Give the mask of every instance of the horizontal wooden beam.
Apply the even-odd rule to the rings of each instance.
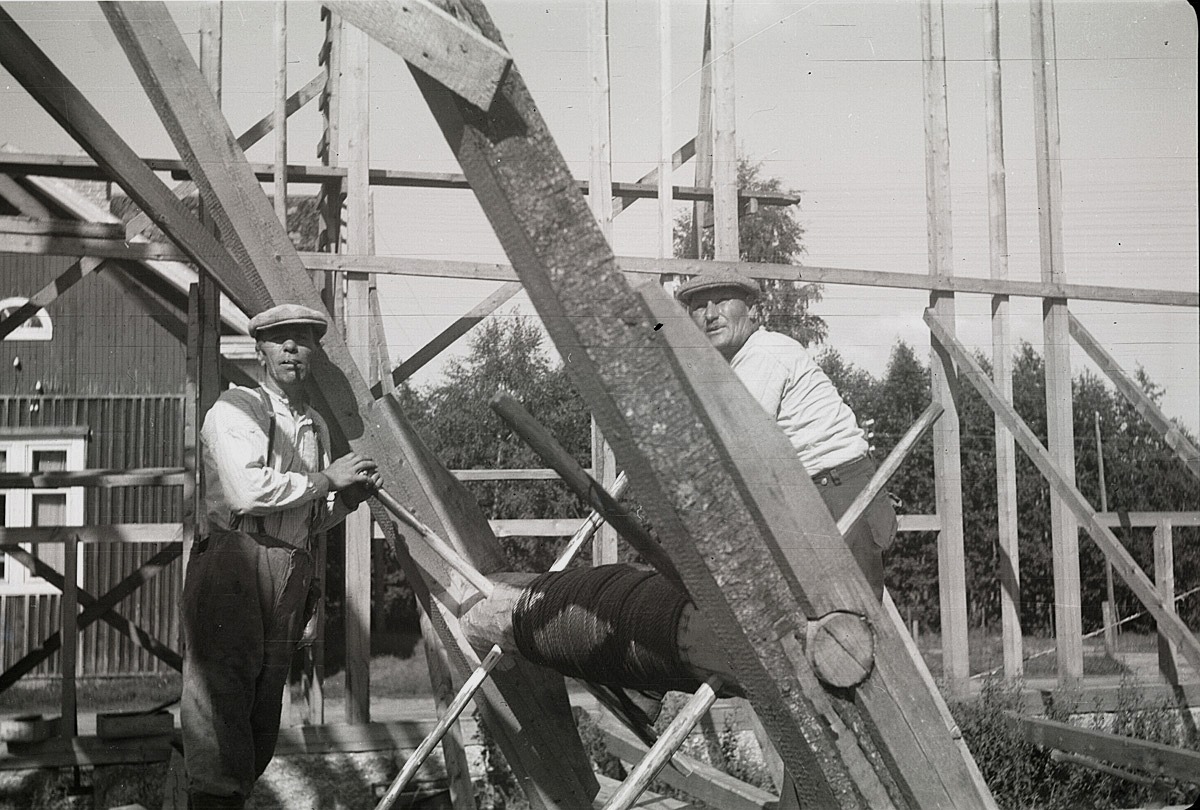
[[[38,219],[22,216],[0,216],[0,232],[15,234],[27,234],[43,236],[63,236],[109,240],[123,240],[125,236],[124,231],[119,223],[98,222],[90,222],[73,219]]]
[[[619,257],[618,262],[627,275],[656,277],[663,273],[690,275],[731,267],[754,279],[972,294],[1101,301],[1149,305],[1200,308],[1200,294],[1172,290],[1091,285],[1055,284],[957,276],[947,277],[857,269],[757,263],[736,263],[689,259],[651,259],[643,257]],[[518,277],[509,264],[384,256],[299,252],[306,269],[315,270],[512,282]],[[88,255],[139,261],[154,260],[189,261],[187,256],[170,244],[159,242],[134,243],[112,240],[6,233],[0,230],[0,252],[83,256]]]
[[[141,524],[121,524],[78,526],[61,526],[26,528],[12,528],[0,527],[0,543],[39,544],[61,543],[73,535],[82,543],[116,542],[140,544],[149,543],[178,542],[182,540],[182,525],[178,523],[145,523]]]
[[[153,486],[183,486],[186,470],[181,467],[157,467],[125,470],[113,469],[101,469],[32,473],[0,473],[0,489],[61,488],[81,486],[104,487]]]
[[[37,175],[103,181],[111,179],[94,161],[78,156],[23,153],[0,153],[0,172],[15,175]],[[371,169],[367,175],[370,186],[470,190],[470,185],[462,174],[380,169]],[[314,164],[287,164],[286,169],[288,184],[324,184],[347,177],[347,168]],[[649,182],[627,182],[613,181],[612,196],[629,200],[658,197],[657,185]],[[798,204],[799,196],[777,194],[759,195],[742,191],[739,195],[739,206],[749,206],[752,202],[766,206],[788,206]],[[176,181],[190,179],[190,172],[181,160],[167,158],[146,158],[143,162],[154,171],[169,172]],[[714,190],[710,187],[675,186],[672,191],[675,199],[695,201],[711,201]],[[274,174],[273,163],[251,162],[250,166],[256,178],[262,182],[272,182]],[[588,180],[576,180],[577,185],[585,194],[589,187]]]
[[[1010,713],[1008,717],[1017,727],[1026,741],[1044,747],[1092,757],[1127,768],[1131,768],[1158,776],[1200,785],[1200,752],[1193,751],[1125,736],[1072,726],[1068,724],[1043,718],[1019,716]]]
[[[1105,512],[1096,514],[1097,521],[1107,527],[1154,527],[1167,520],[1175,527],[1184,526],[1200,526],[1200,512],[1194,511],[1178,511],[1176,512]]]
[[[959,276],[933,278],[927,275],[841,268],[742,262],[738,263],[691,259],[656,259],[641,257],[618,257],[617,261],[625,275],[658,276],[663,273],[690,275],[722,269],[734,269],[754,279],[776,280],[958,293],[1107,301],[1168,306],[1200,307],[1200,294],[1168,290],[1086,285],[1064,285]],[[397,257],[301,252],[300,256],[308,270],[327,270],[501,281],[516,280],[517,276],[510,265],[498,263],[468,262]]]
[[[399,55],[413,67],[419,69],[477,108],[488,110],[512,59],[504,48],[482,36],[455,17],[426,0],[407,0],[403,3],[390,3],[383,0],[326,0],[325,4],[344,19]]]
[[[472,469],[470,470],[453,470],[449,471],[460,481],[497,481],[510,480],[514,481],[555,480],[561,478],[555,470],[549,469]]]

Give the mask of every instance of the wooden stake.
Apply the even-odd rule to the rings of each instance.
[[[713,178],[713,130],[712,113],[713,101],[712,36],[711,30],[712,0],[705,0],[705,18],[703,30],[697,129],[695,176],[694,183],[698,186],[711,187]],[[685,255],[697,259],[703,256],[703,236],[705,229],[712,226],[712,203],[698,201],[693,203],[693,240]]]
[[[435,630],[432,621],[422,607],[420,625],[438,720],[447,717],[455,694],[448,652]],[[456,721],[451,723],[442,739],[443,754],[449,783],[450,797],[453,810],[476,810],[473,787],[460,724]]]
[[[1172,522],[1168,519],[1161,519],[1155,527],[1153,534],[1155,583],[1165,611],[1173,616],[1176,616],[1175,599],[1175,587]],[[1176,645],[1171,641],[1169,632],[1160,628],[1157,642],[1159,670],[1169,685],[1177,688],[1180,684]]]
[[[700,686],[663,733],[606,804],[603,810],[629,810],[657,775],[678,750],[699,720],[707,713],[715,701],[717,692],[721,687],[721,680],[715,676]]]
[[[502,655],[500,646],[493,646],[489,653],[460,689],[444,715],[440,717],[436,726],[421,743],[392,783],[384,796],[376,806],[375,810],[391,810],[403,789],[416,773],[437,744],[442,739],[464,709]]]

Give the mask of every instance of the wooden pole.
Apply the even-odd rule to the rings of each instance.
[[[1153,533],[1155,582],[1165,612],[1172,615],[1176,613],[1172,521],[1164,518],[1157,523]],[[1167,683],[1174,687],[1180,686],[1177,647],[1160,628],[1157,645],[1159,669]]]
[[[599,511],[593,510],[580,527],[572,537],[563,551],[548,570],[554,572],[565,570],[583,546],[592,538],[605,520]],[[613,499],[619,498],[628,486],[628,479],[623,471],[617,478],[609,493]]]
[[[705,19],[703,32],[696,147],[695,186],[712,187],[713,138],[712,127],[712,47],[711,24],[712,9],[711,0],[705,0]],[[703,235],[706,228],[711,227],[712,207],[710,203],[698,201],[693,203],[693,239],[686,255],[691,258],[701,258],[703,254]]]
[[[78,535],[69,532],[64,542],[64,561],[62,598],[60,603],[62,648],[61,657],[61,672],[62,678],[60,736],[70,738],[76,736],[78,729],[76,680],[78,657],[78,614],[79,600],[78,577]]]
[[[348,249],[354,253],[369,253],[371,243],[368,176],[370,152],[368,36],[357,28],[348,26],[343,29],[343,76],[341,104],[344,164],[347,168],[346,235]],[[346,722],[367,723],[370,719],[370,672],[371,517],[367,505],[362,505],[345,521]],[[347,273],[344,325],[347,346],[364,377],[370,374],[371,315],[369,301],[370,281],[366,273]]]
[[[1106,586],[1106,604],[1108,608],[1103,617],[1104,640],[1106,653],[1111,656],[1116,653],[1116,635],[1119,629],[1117,616],[1118,612],[1115,600],[1114,576],[1111,562],[1105,559]],[[1108,505],[1102,436],[1099,411],[1094,411],[1094,426],[1097,450],[1097,460],[1101,507],[1101,512],[1108,513]]]
[[[467,680],[457,694],[444,715],[440,717],[434,728],[421,743],[392,783],[384,796],[376,806],[375,810],[389,810],[394,806],[401,792],[460,715],[502,655],[500,647],[494,645],[478,667]]]
[[[738,207],[738,159],[736,147],[736,125],[734,53],[735,46],[733,0],[712,0],[712,47],[715,57],[712,63],[714,140],[713,145],[714,233],[714,256],[716,260],[735,261],[739,260]]]
[[[275,142],[274,165],[274,209],[283,226],[287,230],[287,159],[288,155],[287,138],[287,0],[275,0],[274,11],[275,76],[274,81],[274,125]]]
[[[1020,580],[1016,485],[1015,442],[998,415],[994,419],[996,441],[999,566],[1003,660],[1005,677],[1019,679],[1023,673],[1023,642],[1020,624]],[[1000,53],[1000,17],[999,0],[991,0],[986,10],[984,35],[986,76],[985,102],[988,161],[989,251],[990,278],[1004,281],[1009,277],[1005,161],[1003,137],[1002,72]],[[1012,339],[1008,295],[992,296],[991,316],[993,376],[1005,401],[1012,403]]]
[[[655,777],[676,753],[693,728],[708,711],[716,700],[716,692],[722,686],[719,677],[713,676],[700,686],[647,753],[613,795],[603,810],[630,810]]]
[[[476,810],[473,786],[460,724],[456,720],[449,725],[441,741],[449,785],[451,803],[453,810]],[[449,656],[445,646],[438,637],[431,619],[422,608],[420,624],[437,715],[440,720],[448,716],[455,693],[451,673]]]
[[[672,126],[672,112],[671,25],[670,4],[675,0],[659,0],[659,30],[660,132],[658,178],[659,228],[659,258],[667,258],[673,256],[673,216],[672,181],[674,152]]]
[[[611,243],[613,219],[611,149],[611,93],[609,35],[609,0],[588,0],[589,62],[591,77],[591,102],[592,138],[588,203],[605,239]],[[592,418],[592,470],[604,487],[610,488],[616,477],[616,462],[610,447]],[[601,525],[593,543],[593,565],[614,564],[618,559],[618,535],[610,526]]]
[[[491,595],[494,586],[487,578],[466,560],[447,542],[386,491],[380,489],[374,495],[388,511],[402,522],[419,533],[429,544],[431,549],[475,588],[486,597]]]
[[[967,687],[969,675],[965,564],[961,485],[960,426],[952,384],[954,371],[948,359],[939,354],[935,342],[930,364],[932,399],[946,410],[933,430],[935,495],[941,526],[938,537],[939,595],[942,629],[943,673],[952,693],[961,694]],[[940,278],[953,275],[949,170],[950,166],[942,0],[934,10],[931,0],[921,0],[925,104],[926,178],[930,277]],[[930,305],[943,322],[953,324],[955,305],[953,294],[931,293]]]
[[[1053,0],[1031,0],[1032,53],[1041,271],[1043,282],[1058,283],[1065,281],[1061,224],[1062,198],[1057,77]],[[1055,602],[1055,626],[1058,678],[1062,686],[1075,685],[1083,676],[1081,597],[1078,551],[1078,522],[1053,489],[1050,496]],[[1068,313],[1066,299],[1043,300],[1043,327],[1048,450],[1071,484],[1075,481],[1075,460],[1073,436],[1073,412]]]

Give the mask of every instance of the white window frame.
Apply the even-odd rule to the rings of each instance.
[[[53,339],[53,327],[51,317],[45,308],[40,308],[36,314],[41,324],[35,325],[28,320],[3,338],[7,341],[49,341]],[[29,303],[29,299],[21,297],[10,297],[0,300],[0,312],[6,309],[17,309]]]
[[[5,472],[28,472],[32,470],[34,453],[42,451],[66,451],[66,470],[83,470],[86,463],[86,428],[40,428],[35,430],[25,429],[0,429],[0,448],[6,455]],[[5,496],[4,513],[4,526],[10,528],[30,527],[33,517],[33,501],[36,494],[66,494],[64,526],[83,526],[84,508],[84,487],[79,487],[47,489],[8,489],[0,491]],[[22,564],[10,558],[5,560],[3,573],[0,577],[0,595],[20,595],[53,594],[61,592],[42,578],[37,577]],[[83,548],[81,543],[77,550],[77,584],[83,585]],[[24,549],[32,551],[32,544],[21,544]]]

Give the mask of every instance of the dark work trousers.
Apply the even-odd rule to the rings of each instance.
[[[314,567],[310,553],[262,534],[253,535],[237,531],[217,531],[195,545],[189,562],[183,599],[184,651],[181,721],[191,808],[242,807],[252,786],[272,758],[279,731],[282,698],[289,666],[301,629],[302,615]]]
[[[893,543],[897,533],[897,516],[886,490],[877,496],[845,536],[848,546],[861,567],[877,598],[881,600],[884,586],[882,551]],[[868,484],[876,469],[875,461],[867,455],[833,469],[820,472],[813,477],[813,482],[836,522],[857,496]]]
[[[897,529],[897,517],[887,492],[882,492],[871,503],[863,515],[844,537],[878,599],[882,598],[884,584],[882,551],[891,545],[895,538]],[[871,457],[864,457],[813,476],[813,482],[835,521],[841,517],[858,494],[869,482],[877,467]],[[803,806],[790,773],[785,773],[778,810],[795,810]]]

